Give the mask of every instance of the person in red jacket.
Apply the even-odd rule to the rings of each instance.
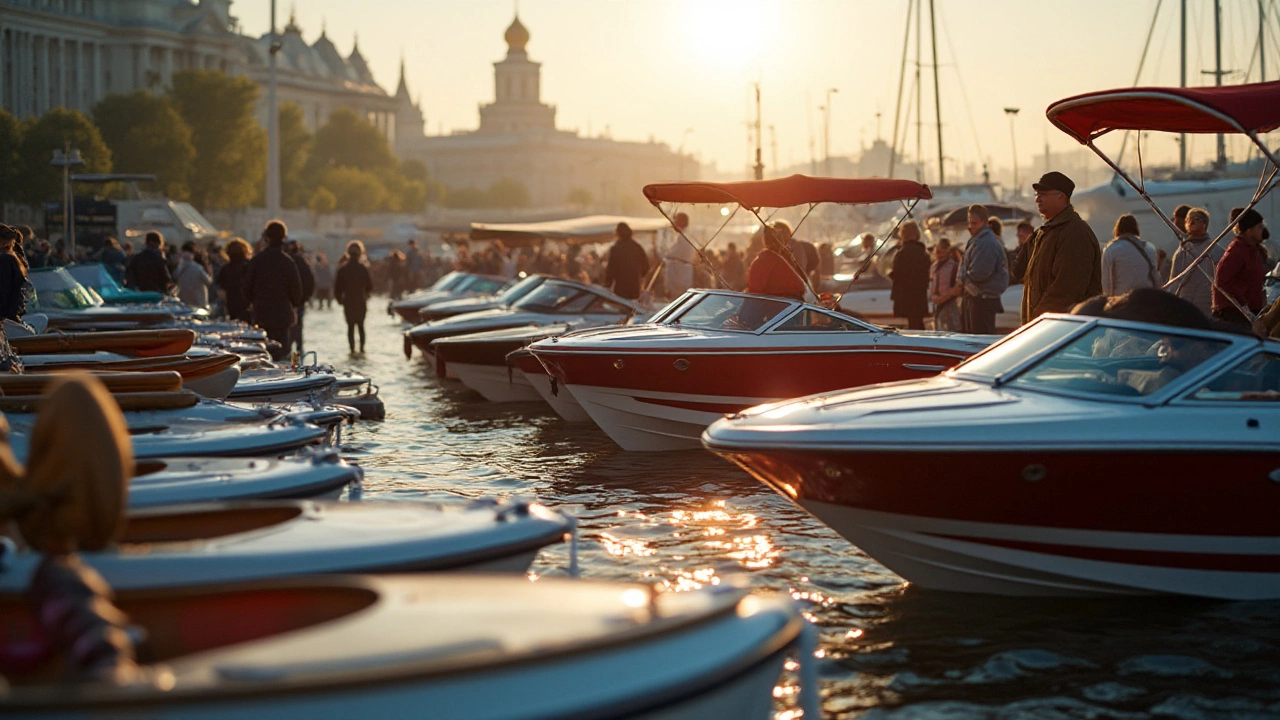
[[[763,228],[765,247],[751,264],[748,270],[747,293],[791,298],[803,301],[806,288],[799,271],[785,256],[786,250],[782,247],[777,234],[773,228],[767,226]]]
[[[1212,311],[1215,318],[1235,324],[1250,325],[1250,320],[1241,311],[1237,304],[1255,314],[1259,313],[1265,304],[1264,281],[1266,272],[1263,261],[1261,247],[1266,231],[1265,221],[1256,210],[1250,209],[1239,216],[1236,221],[1236,235],[1218,263],[1214,275]]]

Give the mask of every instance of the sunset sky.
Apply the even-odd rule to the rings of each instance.
[[[542,64],[542,101],[558,106],[558,127],[631,140],[658,139],[733,172],[747,166],[747,120],[752,117],[751,82],[759,81],[763,90],[765,164],[772,165],[769,126],[775,126],[779,165],[809,162],[811,137],[819,160],[822,154],[822,105],[832,87],[831,154],[848,155],[892,132],[908,0],[520,0],[518,14],[531,33],[529,56]],[[1044,121],[1044,108],[1053,100],[1091,90],[1132,85],[1157,0],[1074,0],[1069,4],[1026,0],[936,0],[945,152],[950,175],[959,164],[991,162],[993,170],[1010,167],[1011,143],[1006,107],[1020,107],[1015,134],[1021,167],[1048,142],[1056,152],[1074,144]],[[309,43],[318,36],[322,23],[343,52],[349,52],[355,33],[379,83],[393,92],[403,52],[411,90],[421,98],[430,134],[477,126],[477,106],[493,99],[492,63],[505,57],[503,33],[513,17],[513,0],[296,0],[297,19]],[[1224,82],[1237,83],[1259,77],[1254,52],[1257,24],[1255,0],[1223,0],[1223,67],[1240,71]],[[1178,2],[1168,0],[1161,10],[1141,84],[1178,84]],[[1213,49],[1211,0],[1188,0],[1190,35],[1188,54],[1189,84],[1212,84]],[[232,7],[246,33],[258,34],[267,30],[269,0],[238,0]],[[925,68],[925,158],[936,158],[931,70]],[[1176,157],[1176,146],[1170,138],[1151,138],[1144,159]],[[1213,152],[1213,138],[1203,136],[1190,144],[1194,160],[1205,161]],[[1280,62],[1274,31],[1268,39],[1268,77],[1275,79]],[[287,22],[291,5],[279,0],[279,23]],[[930,63],[926,0],[925,63]],[[914,129],[906,153],[915,156]],[[936,162],[931,162],[928,181],[936,180]],[[912,88],[914,70],[908,67],[907,88]]]

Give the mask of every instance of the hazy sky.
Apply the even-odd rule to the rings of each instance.
[[[753,115],[751,83],[759,80],[763,92],[764,162],[772,166],[769,125],[776,128],[778,163],[784,167],[822,154],[822,104],[833,87],[830,140],[832,155],[856,154],[862,145],[892,134],[908,0],[520,0],[519,16],[531,33],[529,56],[542,64],[542,101],[557,105],[559,127],[632,140],[655,138],[733,171],[748,164],[747,122]],[[1132,85],[1158,0],[936,0],[945,150],[950,174],[957,164],[990,161],[993,169],[1008,167],[1012,153],[1006,106],[1022,108],[1014,123],[1021,167],[1048,142],[1056,152],[1075,144],[1043,120],[1048,103],[1080,92]],[[379,83],[394,92],[402,52],[412,93],[421,97],[430,133],[477,127],[479,104],[493,101],[493,63],[506,55],[503,33],[513,17],[514,0],[296,0],[297,18],[309,43],[318,36],[323,21],[340,51],[349,52],[355,33]],[[1254,55],[1257,21],[1255,0],[1223,0],[1223,68],[1242,71],[1225,82],[1242,82]],[[1178,84],[1178,1],[1163,2],[1141,83]],[[1189,84],[1213,84],[1200,70],[1213,68],[1212,0],[1188,0],[1190,33],[1188,56]],[[247,33],[266,31],[270,0],[237,0],[232,8]],[[925,159],[936,158],[931,70],[924,69]],[[1172,157],[1177,149],[1169,138],[1152,138],[1143,158]],[[1268,76],[1275,79],[1280,61],[1274,30],[1268,41]],[[1203,161],[1213,153],[1212,137],[1190,142],[1193,158]],[[288,21],[289,1],[279,0],[279,23]],[[927,0],[924,63],[930,63]],[[915,156],[915,129],[910,130],[907,155]],[[913,88],[914,68],[908,67],[906,87]],[[1249,80],[1259,78],[1255,58]],[[936,180],[936,161],[927,179]]]

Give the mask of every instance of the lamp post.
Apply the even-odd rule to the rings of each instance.
[[[822,109],[824,113],[824,175],[830,177],[831,175],[830,160],[830,124],[831,102],[831,96],[839,91],[837,88],[829,88],[826,92],[826,102]]]
[[[70,141],[65,141],[63,149],[54,149],[51,165],[63,168],[63,229],[70,256],[74,259],[75,253],[74,202],[69,173],[70,167],[85,164],[79,150],[71,148]]]
[[[274,218],[279,216],[281,199],[279,157],[279,137],[277,95],[277,56],[282,47],[276,29],[276,0],[271,0],[270,5],[269,68],[267,105],[268,143],[268,161],[266,183],[266,205],[269,216]]]
[[[694,131],[694,128],[690,127],[684,129],[678,151],[680,164],[679,166],[678,179],[682,181],[684,180],[685,157],[684,151],[685,145],[688,135]]]
[[[1020,109],[1015,107],[1007,107],[1003,110],[1009,117],[1010,121],[1011,143],[1012,147],[1013,179],[1013,194],[1015,197],[1020,195],[1020,187],[1018,177],[1018,172],[1016,154],[1016,147],[1015,118]]]

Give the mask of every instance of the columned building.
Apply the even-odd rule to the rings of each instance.
[[[397,143],[401,156],[422,159],[434,177],[449,187],[485,189],[500,179],[513,179],[527,187],[534,205],[546,207],[570,205],[569,194],[584,190],[591,195],[597,208],[608,210],[637,210],[645,205],[640,188],[651,182],[697,179],[697,163],[681,156],[663,143],[619,141],[604,137],[588,138],[556,127],[556,107],[543,102],[540,93],[540,64],[529,59],[527,48],[531,35],[517,17],[506,31],[507,56],[494,64],[494,102],[479,106],[479,128],[445,135],[422,137],[419,131],[401,133]],[[405,111],[421,120],[421,109],[415,104]]]
[[[170,86],[173,73],[185,69],[215,69],[253,79],[261,88],[257,115],[265,126],[269,36],[254,38],[241,34],[237,19],[231,15],[232,0],[0,0],[0,107],[22,118],[41,115],[58,106],[89,112],[100,99],[109,93],[128,93],[141,88],[161,93]],[[323,30],[315,43],[307,44],[292,17],[279,36],[281,47],[278,57],[278,99],[299,103],[312,130],[325,123],[329,114],[339,107],[350,107],[366,117],[394,142],[397,118],[406,108],[377,84],[356,44],[345,58]]]

